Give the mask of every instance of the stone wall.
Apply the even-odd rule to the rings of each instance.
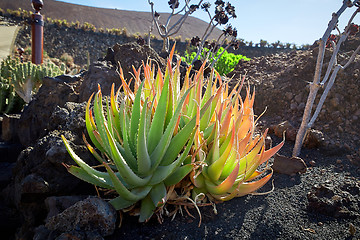
[[[45,23],[44,32],[44,49],[50,57],[60,58],[63,53],[67,53],[73,57],[76,64],[81,65],[87,64],[89,54],[90,59],[90,63],[105,55],[107,48],[111,47],[117,43],[121,44],[129,42],[136,41],[135,36],[116,35],[105,33],[95,32],[61,26]],[[252,58],[282,52],[288,52],[292,49],[286,49],[264,48],[256,47],[242,46],[237,50],[232,52]],[[26,23],[23,23],[23,27],[19,32],[16,42],[17,46],[25,47],[31,45],[31,26]],[[160,52],[164,41],[156,39],[152,39],[151,46],[158,52]],[[178,42],[176,49],[179,54],[183,54],[187,47],[186,42]]]

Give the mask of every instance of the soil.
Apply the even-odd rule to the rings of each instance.
[[[360,169],[353,166],[345,155],[327,155],[325,149],[304,149],[301,156],[306,162],[315,161],[315,166],[309,167],[306,173],[294,176],[274,173],[273,178],[274,189],[271,193],[264,195],[249,195],[216,205],[216,215],[213,207],[200,207],[202,217],[200,227],[198,226],[200,218],[194,208],[189,211],[195,218],[191,218],[184,210],[182,217],[180,213],[173,220],[165,217],[164,222],[160,225],[154,217],[150,222],[143,224],[137,223],[137,217],[125,216],[120,229],[116,230],[115,234],[105,239],[111,240],[116,239],[360,239],[360,218],[348,219],[331,217],[309,210],[307,195],[315,184],[325,184],[338,186],[347,181],[355,181],[359,184]],[[280,150],[281,154],[290,156],[293,145],[289,142]],[[259,191],[264,192],[271,190],[272,186],[270,182]],[[351,234],[352,225],[356,228],[355,235]]]
[[[236,239],[360,239],[360,195],[359,191],[360,179],[359,119],[358,117],[360,100],[358,71],[360,62],[358,56],[346,71],[341,72],[314,127],[324,135],[325,140],[317,148],[303,148],[300,156],[308,167],[306,172],[292,176],[274,173],[273,178],[274,191],[264,195],[249,195],[216,205],[216,214],[213,207],[200,207],[202,219],[199,227],[200,218],[195,209],[189,211],[194,217],[190,216],[184,211],[173,219],[165,218],[163,223],[159,224],[156,218],[145,224],[139,224],[136,217],[125,216],[120,229],[112,236],[106,239]],[[235,76],[231,83],[234,87],[240,76],[246,73],[248,86],[256,86],[255,113],[259,114],[267,107],[266,112],[259,124],[260,128],[271,127],[286,120],[296,128],[300,125],[301,118],[308,93],[307,86],[313,76],[317,53],[316,44],[311,50],[265,56],[240,63],[230,77]],[[286,156],[291,156],[294,142],[288,140],[279,153]],[[336,191],[330,189],[343,189],[349,184],[356,184],[356,190],[349,195],[350,190]],[[272,183],[270,182],[258,191],[265,192],[272,190]],[[351,52],[345,47],[346,51],[341,53],[340,58],[342,62]],[[359,38],[349,40],[353,44],[359,44]],[[281,140],[272,135],[273,144]],[[331,49],[327,49],[326,58],[330,57]]]

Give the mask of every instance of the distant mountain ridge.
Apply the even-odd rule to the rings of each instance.
[[[133,34],[137,33],[144,34],[148,33],[151,23],[151,16],[150,12],[142,12],[132,11],[113,9],[97,8],[51,0],[44,1],[44,6],[41,12],[45,17],[49,17],[53,19],[65,19],[69,22],[74,21],[72,22],[78,21],[81,23],[87,22],[92,24],[99,28],[126,28],[129,34]],[[201,34],[206,28],[208,23],[195,17],[189,16],[176,36],[181,36],[183,41],[186,38],[190,38]],[[10,9],[15,10],[19,8],[33,11],[30,0],[0,0],[0,6],[3,10]],[[209,39],[216,39],[221,33],[221,29],[215,29]],[[169,15],[169,13],[160,13],[162,21],[165,21]],[[180,16],[175,16],[172,20],[175,22]],[[157,31],[155,28],[152,34],[157,35]]]

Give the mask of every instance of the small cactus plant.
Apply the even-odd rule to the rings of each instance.
[[[12,113],[21,111],[25,103],[29,103],[34,92],[36,92],[42,83],[42,79],[46,76],[52,77],[60,75],[65,72],[65,65],[57,66],[50,62],[39,65],[35,65],[30,62],[21,63],[19,59],[11,58],[10,56],[2,61],[0,65],[0,113]]]

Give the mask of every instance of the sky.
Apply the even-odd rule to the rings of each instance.
[[[230,0],[231,4],[235,7],[237,18],[231,20],[232,26],[237,28],[239,38],[257,43],[262,39],[272,43],[278,41],[285,43],[293,43],[299,46],[303,44],[310,44],[322,37],[331,18],[333,12],[337,12],[342,4],[343,0],[299,0],[295,1],[283,0],[273,0],[269,1],[261,0],[256,1],[242,0]],[[60,1],[89,6],[115,9],[150,12],[150,6],[147,0],[134,0],[130,1],[124,0],[62,0]],[[347,9],[341,16],[339,20],[339,29],[343,30],[349,18],[355,10],[355,6]],[[159,12],[171,12],[167,4],[168,0],[152,0],[154,3],[154,9]],[[209,18],[205,12],[200,9],[191,15],[208,22]],[[360,13],[354,18],[354,23],[360,24]],[[189,4],[196,4],[198,1],[191,0]],[[213,4],[214,0],[208,1]],[[178,2],[182,3],[185,1],[181,0]]]

